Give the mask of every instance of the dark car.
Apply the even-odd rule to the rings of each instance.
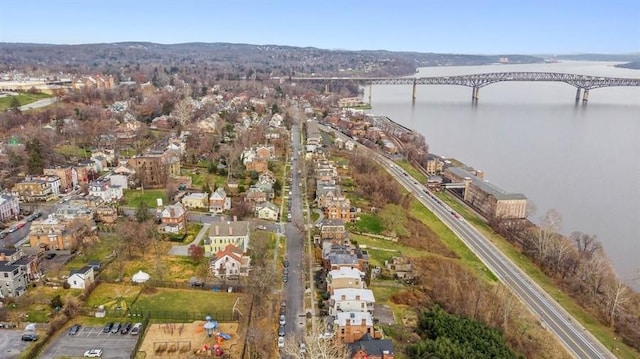
[[[284,325],[280,325],[278,330],[278,334],[280,337],[285,336],[285,327]]]
[[[111,329],[111,333],[113,333],[114,334],[119,332],[121,327],[121,323],[117,322],[116,322]]]
[[[112,322],[108,322],[108,324],[107,322],[103,328],[102,332],[105,333],[109,333],[111,331],[113,324]]]
[[[286,260],[284,262],[284,267],[287,268],[289,266],[289,262],[290,261]]]
[[[21,340],[24,341],[37,341],[38,339],[38,335],[35,333],[25,333],[24,335],[23,333]]]
[[[120,333],[124,335],[129,333],[130,329],[132,325],[132,323],[128,322],[122,326]]]
[[[74,324],[69,330],[69,335],[76,335],[79,331],[81,326],[78,324]]]
[[[56,253],[48,253],[46,256],[47,259],[51,259],[55,257],[56,255]]]

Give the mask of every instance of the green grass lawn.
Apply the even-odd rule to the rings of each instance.
[[[384,227],[381,220],[377,215],[373,214],[361,213],[359,217],[359,221],[355,222],[352,226],[358,231],[366,233],[379,234],[383,233]]]
[[[424,174],[413,167],[410,163],[405,160],[401,161],[398,161],[395,163],[407,172],[407,173],[421,183],[425,183],[427,182],[427,178]]]
[[[143,190],[135,189],[125,189],[123,198],[124,206],[133,207],[138,207],[139,204],[143,202],[147,204],[148,208],[157,208],[157,198],[162,198],[163,204],[168,204],[166,191],[163,189],[147,189]]]
[[[20,94],[17,96],[9,96],[0,98],[0,112],[10,108],[14,97],[16,97],[21,106],[34,102],[38,100],[51,97],[51,95],[44,94],[40,93],[36,93],[34,94],[25,92]]]
[[[68,157],[87,158],[91,158],[91,151],[72,145],[62,145],[55,148],[54,152]]]
[[[96,287],[87,300],[87,307],[95,308],[103,304],[106,310],[114,310],[119,306],[125,311],[134,301],[142,287],[123,284],[102,283]]]
[[[133,310],[140,311],[148,311],[169,312],[173,311],[209,313],[231,313],[235,300],[243,295],[236,293],[227,293],[206,291],[158,288],[156,293],[150,294],[142,293],[133,306]]]

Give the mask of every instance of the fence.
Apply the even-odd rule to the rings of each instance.
[[[143,320],[155,319],[168,321],[185,322],[191,322],[205,319],[208,315],[218,322],[235,322],[239,321],[239,315],[237,312],[233,313],[227,312],[208,312],[210,313],[200,312],[172,311],[159,311],[137,310],[134,305],[129,311],[104,310],[104,318],[116,320],[126,320],[134,322],[143,322]],[[80,312],[82,316],[93,317],[96,313],[96,309],[87,308],[83,308]]]
[[[142,321],[141,320],[142,326],[142,328],[138,336],[138,340],[137,340],[131,355],[130,359],[135,359],[140,348],[144,340],[143,338],[144,338],[146,331],[149,325],[149,317],[144,317]]]

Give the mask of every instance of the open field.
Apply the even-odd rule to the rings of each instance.
[[[147,189],[143,190],[131,189],[125,189],[123,195],[124,206],[133,207],[138,207],[139,204],[143,202],[146,203],[148,208],[157,208],[157,198],[161,198],[164,204],[168,204],[166,191],[163,189]]]
[[[190,290],[176,289],[158,288],[151,291],[144,290],[133,306],[135,311],[143,311],[166,312],[176,311],[206,313],[231,313],[236,300],[243,297],[243,294],[233,293],[214,292],[201,290]]]
[[[16,97],[21,107],[22,106],[42,99],[51,97],[51,95],[44,94],[40,93],[36,93],[34,94],[26,92],[23,92],[16,96],[9,96],[0,98],[0,112],[10,108],[12,101]]]

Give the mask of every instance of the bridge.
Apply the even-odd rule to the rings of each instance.
[[[488,85],[500,82],[522,81],[535,82],[563,82],[577,88],[575,100],[579,101],[582,93],[582,102],[587,103],[590,90],[604,87],[633,86],[640,86],[640,79],[630,78],[602,77],[564,73],[542,72],[498,72],[463,75],[428,77],[375,78],[345,77],[291,77],[290,81],[310,81],[325,82],[352,81],[374,85],[412,85],[412,98],[415,102],[417,85],[455,85],[472,87],[472,102],[477,103],[479,98],[479,89]]]

